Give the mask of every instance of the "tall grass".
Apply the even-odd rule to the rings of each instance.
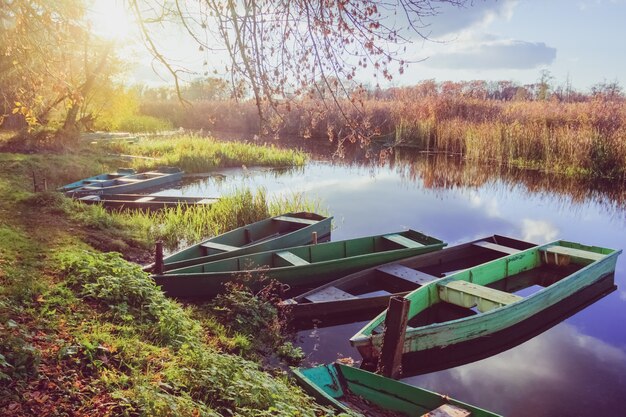
[[[370,97],[362,102],[362,115],[357,116],[359,125],[367,127],[372,136],[385,135],[395,131],[396,144],[413,146],[426,152],[449,152],[461,154],[469,159],[491,163],[529,167],[586,177],[626,178],[626,103],[623,99],[600,96],[582,96],[578,102],[559,101],[556,96],[549,100],[528,100],[521,97],[510,97],[505,101],[488,97],[487,92],[472,94],[462,91],[452,92],[433,82],[425,82],[415,87],[399,88],[384,92],[382,98]],[[236,130],[246,133],[255,133],[258,125],[251,103],[220,102],[222,103],[198,102],[192,117],[175,121],[184,127],[223,130]],[[319,102],[304,102],[281,115],[285,121],[280,134],[305,136],[327,140],[329,132],[335,135],[351,130],[348,125],[336,112],[318,112]],[[144,111],[162,118],[173,116],[167,103],[151,103]]]
[[[146,169],[161,165],[177,166],[189,173],[204,173],[220,167],[232,167],[244,165],[255,166],[272,166],[277,167],[305,165],[306,159],[306,154],[298,150],[280,149],[274,146],[262,146],[253,144],[233,142],[220,142],[214,139],[190,135],[185,135],[169,138],[147,138],[134,143],[114,143],[102,145],[110,152],[147,157],[152,159],[144,159],[138,158],[133,160],[133,167],[140,169]]]
[[[139,235],[141,240],[150,244],[159,240],[163,241],[166,247],[170,249],[222,233],[281,213],[299,211],[320,212],[319,203],[306,199],[303,195],[299,194],[278,198],[268,199],[265,190],[261,189],[254,192],[248,189],[240,189],[211,205],[180,206],[152,212],[132,211],[115,212],[108,215],[112,222],[126,225],[136,231]]]

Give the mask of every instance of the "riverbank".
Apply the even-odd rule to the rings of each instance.
[[[189,234],[218,232],[287,209],[307,208],[302,201],[268,203],[264,195],[245,190],[221,201],[213,217],[203,223],[216,228],[210,231],[198,229],[198,219],[208,214],[200,211],[183,220],[176,213],[144,218],[130,214],[113,215],[95,207],[81,206],[53,192],[33,192],[33,177],[46,178],[50,188],[76,179],[117,168],[121,160],[110,155],[110,149],[81,148],[74,152],[62,154],[34,154],[0,153],[0,268],[0,408],[6,416],[45,415],[141,416],[292,415],[323,415],[331,412],[316,404],[297,387],[284,371],[287,364],[295,364],[302,355],[281,334],[279,316],[270,302],[271,292],[259,298],[239,288],[232,288],[228,293],[206,305],[183,305],[165,297],[138,265],[126,259],[147,260],[154,237],[171,236],[173,228],[180,231],[195,229]],[[249,164],[260,162],[250,158]]]

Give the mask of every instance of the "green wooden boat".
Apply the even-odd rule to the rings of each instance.
[[[92,195],[78,196],[78,200],[83,203],[93,205],[95,204],[111,210],[141,210],[146,211],[157,210],[165,208],[174,208],[179,206],[188,207],[196,205],[209,205],[219,201],[219,198],[196,197],[174,196],[149,195],[141,194],[112,194],[110,195],[104,194],[102,195]]]
[[[86,184],[77,188],[72,189],[67,192],[73,196],[91,194],[101,195],[104,194],[116,194],[133,193],[175,182],[182,179],[184,172],[178,168],[172,167],[164,167],[156,170],[132,175],[128,175],[111,179],[93,180]]]
[[[64,192],[72,191],[81,187],[90,185],[94,183],[106,182],[136,174],[135,170],[131,168],[120,168],[115,172],[102,174],[91,177],[74,182],[63,186],[58,188],[57,191]]]
[[[366,269],[335,280],[282,302],[281,305],[288,309],[288,316],[295,321],[310,318],[332,318],[336,316],[347,316],[353,318],[356,314],[373,310],[382,311],[388,306],[390,296],[403,296],[425,284],[446,276],[452,273],[507,256],[535,246],[535,244],[503,236],[495,235],[441,250]]]
[[[440,347],[444,347],[488,336],[531,317],[562,300],[614,273],[617,258],[621,251],[560,240],[533,248],[456,273],[448,277],[427,284],[404,296],[410,300],[409,317],[402,353],[418,352]],[[351,344],[356,347],[366,361],[372,362],[380,355],[383,329],[386,316],[386,310],[369,323],[350,339]],[[447,303],[466,310],[467,314],[463,317],[451,320],[439,320],[436,310]]]
[[[340,241],[293,247],[235,257],[168,271],[166,274],[153,275],[156,282],[169,295],[177,297],[206,297],[215,295],[221,291],[224,283],[240,278],[252,288],[259,288],[263,279],[272,279],[292,287],[310,286],[319,284],[362,269],[411,256],[440,249],[446,245],[442,241],[412,230]]]
[[[499,415],[440,394],[407,384],[356,368],[337,363],[306,369],[295,369],[294,373],[297,379],[306,391],[317,399],[320,403],[334,407],[338,411],[360,416],[397,416],[434,417],[438,416],[477,417],[498,417]]]
[[[313,242],[313,234],[317,233],[317,239],[321,241],[330,239],[332,217],[326,217],[312,212],[292,212],[265,219],[208,239],[184,249],[164,258],[164,271],[177,269],[242,255],[308,244]],[[153,265],[149,265],[146,270],[151,269]]]

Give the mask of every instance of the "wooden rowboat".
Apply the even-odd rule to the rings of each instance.
[[[330,239],[332,217],[326,217],[312,212],[294,212],[272,217],[247,225],[208,239],[177,252],[163,259],[164,265],[163,271],[167,271],[242,255],[308,244],[313,242],[315,232],[318,240],[322,241]],[[151,270],[152,264],[144,269]]]
[[[562,300],[614,273],[617,257],[622,251],[564,241],[557,241],[533,248],[456,273],[450,276],[427,284],[405,296],[410,302],[405,338],[402,348],[403,353],[418,352],[434,348],[450,346],[494,334],[533,316]],[[366,361],[373,362],[381,352],[383,327],[386,317],[386,310],[369,323],[349,340],[357,348]],[[464,310],[466,314],[453,320],[441,320],[437,313],[440,308],[451,304]]]
[[[184,206],[201,205],[209,205],[217,202],[219,198],[194,197],[174,196],[147,195],[143,194],[104,194],[102,195],[91,195],[79,196],[78,200],[86,204],[98,204],[108,209],[115,210],[133,209],[138,210],[157,210],[165,208],[172,208],[180,205]]]
[[[535,244],[497,235],[495,235],[438,251],[420,255],[399,261],[374,267],[348,275],[282,302],[281,305],[287,308],[289,317],[294,320],[348,315],[352,317],[360,312],[376,310],[381,311],[386,308],[391,296],[403,296],[425,284],[446,276],[461,269],[465,269],[509,255],[536,246]]]
[[[110,181],[124,177],[137,174],[135,170],[130,168],[120,168],[115,172],[102,174],[91,177],[74,182],[58,188],[57,191],[64,192],[72,191],[81,187],[90,185],[93,183],[97,183],[105,181]]]
[[[362,269],[399,259],[438,250],[446,245],[442,241],[412,230],[340,241],[293,247],[235,257],[168,271],[166,274],[153,275],[156,282],[169,295],[177,297],[203,297],[212,296],[221,291],[224,283],[241,278],[252,288],[259,288],[264,279],[270,279],[294,287],[317,285]]]
[[[80,187],[72,189],[68,193],[74,196],[79,195],[94,194],[98,195],[107,194],[117,194],[132,193],[155,187],[161,186],[181,180],[184,173],[179,168],[167,167],[156,170],[132,175],[128,175],[117,178],[97,180],[91,180],[86,184]]]
[[[341,412],[361,416],[411,416],[434,417],[438,416],[467,417],[499,417],[495,413],[470,405],[443,395],[381,376],[367,371],[337,363],[306,369],[295,369],[294,373],[298,381],[308,393],[315,397],[320,403],[331,406]]]

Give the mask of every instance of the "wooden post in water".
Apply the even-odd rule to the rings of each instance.
[[[163,258],[163,242],[159,240],[159,241],[156,242],[155,249],[155,254],[154,273],[157,274],[162,274],[163,272],[164,267]]]
[[[317,232],[312,232],[312,242],[313,244],[317,244],[318,243],[318,239]]]
[[[403,349],[410,304],[410,300],[403,297],[395,296],[390,298],[385,323],[385,329],[383,337],[383,343],[377,369],[377,372],[386,377],[397,379],[401,374],[401,366]]]

